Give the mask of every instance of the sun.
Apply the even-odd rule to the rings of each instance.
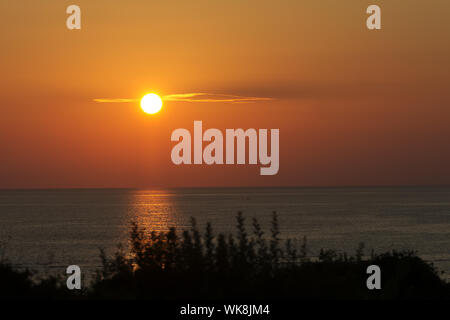
[[[160,111],[162,107],[162,100],[158,95],[153,93],[149,93],[144,96],[141,100],[140,104],[143,111],[148,114],[154,114]]]

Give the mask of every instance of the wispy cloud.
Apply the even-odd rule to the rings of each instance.
[[[135,102],[139,100],[137,99],[119,98],[99,98],[97,99],[93,99],[94,102],[103,103],[124,103]]]
[[[260,97],[246,96],[226,94],[201,93],[198,92],[196,93],[183,93],[171,94],[162,96],[162,100],[166,101],[187,102],[200,102],[204,103],[211,102],[217,102],[240,103],[251,103],[263,101],[270,101],[275,99],[268,97]],[[103,103],[126,103],[139,101],[139,99],[125,98],[98,98],[93,100],[94,102]]]
[[[180,94],[173,94],[164,96],[162,100],[171,101],[194,102],[219,102],[242,103],[248,103],[262,101],[268,101],[273,100],[273,98],[265,97],[253,97],[236,95],[226,94],[199,93],[184,93]]]

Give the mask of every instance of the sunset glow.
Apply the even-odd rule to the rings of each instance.
[[[23,5],[23,1],[3,0],[0,4],[0,12],[6,12],[2,21],[0,94],[1,98],[0,137],[1,155],[0,188],[157,187],[262,186],[416,185],[449,184],[450,90],[449,32],[445,23],[450,7],[450,1],[434,1],[432,6],[420,0],[409,0],[407,11],[399,1],[383,1],[382,30],[369,30],[366,25],[368,3],[357,1],[277,1],[195,1],[103,1],[75,1],[81,9],[81,29],[67,30],[65,6],[52,1],[32,1],[33,5]],[[226,129],[280,129],[280,170],[275,176],[260,176],[255,165],[173,165],[170,154],[175,143],[170,140],[172,132],[180,127],[192,130],[194,121],[202,121],[205,130],[216,128],[226,135]],[[214,141],[206,141],[202,149]]]

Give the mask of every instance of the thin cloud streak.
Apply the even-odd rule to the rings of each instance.
[[[240,103],[251,103],[263,101],[270,101],[275,99],[267,97],[252,97],[236,95],[226,94],[199,93],[180,93],[178,94],[171,94],[162,96],[162,100],[166,101],[183,102],[194,102],[213,103],[217,102]],[[92,100],[95,102],[100,103],[126,103],[139,101],[139,99],[121,98],[100,98]]]
[[[94,102],[103,103],[124,103],[135,102],[139,100],[137,99],[119,98],[100,98],[98,99],[93,99]]]
[[[222,94],[200,93],[185,93],[183,94],[173,94],[164,96],[162,100],[171,101],[194,102],[220,102],[243,103],[248,103],[262,101],[268,101],[273,100],[273,98],[265,97],[251,97],[235,95],[227,94]]]

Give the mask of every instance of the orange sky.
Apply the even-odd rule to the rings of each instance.
[[[447,20],[450,9],[449,1],[318,1],[258,0],[198,1],[91,0],[61,1],[47,0],[31,1],[1,0],[0,5],[0,188],[120,187],[243,186],[299,185],[393,185],[450,184],[450,31]],[[259,176],[259,166],[175,166],[170,160],[171,132],[179,127],[193,130],[193,120],[202,120],[204,128],[280,128],[280,171],[276,176]],[[274,98],[270,101],[241,104],[218,102],[199,103],[166,101],[161,112],[155,116],[144,115],[137,103],[95,103],[96,98],[139,98],[148,91],[163,94],[202,92]],[[369,31],[365,26],[365,7],[376,2],[382,8],[382,31]],[[66,7],[74,2],[82,8],[82,31],[66,30]]]

